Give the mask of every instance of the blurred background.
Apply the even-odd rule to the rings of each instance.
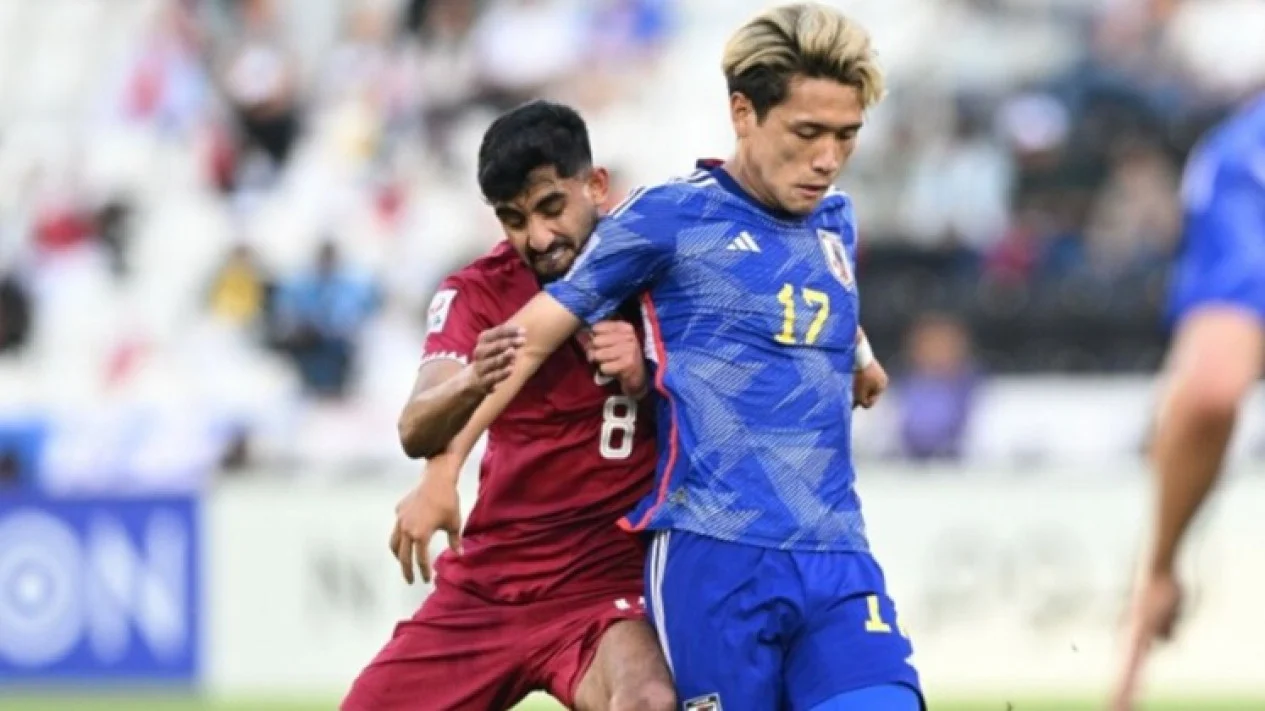
[[[478,195],[473,164],[481,132],[497,113],[541,95],[575,104],[589,120],[597,160],[614,171],[617,193],[691,170],[694,157],[728,155],[732,142],[718,57],[727,34],[764,3],[754,0],[0,0],[0,702],[78,709],[87,701],[28,696],[31,688],[175,685],[267,710],[261,699],[299,697],[325,709],[427,591],[403,585],[385,547],[394,505],[420,469],[400,454],[394,424],[416,370],[430,294],[442,278],[500,240],[499,226]],[[858,416],[856,443],[874,538],[916,641],[933,700],[1093,694],[1102,684],[1146,501],[1142,459],[1164,346],[1163,305],[1168,262],[1180,238],[1180,167],[1201,133],[1265,83],[1265,4],[1254,0],[833,0],[872,30],[892,91],[871,114],[842,184],[859,206],[863,323],[894,382],[882,406]],[[1265,397],[1246,407],[1233,452],[1235,496],[1222,498],[1222,518],[1202,531],[1190,563],[1199,588],[1189,635],[1161,664],[1157,679],[1188,693],[1208,688],[1265,699],[1265,618],[1250,601],[1265,588]]]

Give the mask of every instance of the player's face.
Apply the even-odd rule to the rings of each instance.
[[[757,196],[793,214],[809,214],[836,179],[855,147],[857,136],[863,121],[863,109],[859,89],[832,80],[799,76],[792,79],[786,99],[768,111],[762,121],[757,120],[754,108],[745,96],[736,93],[731,99],[731,113],[739,139],[739,150],[762,194]]]
[[[548,282],[565,275],[594,229],[599,215],[598,208],[605,200],[608,187],[607,171],[598,166],[570,178],[560,178],[554,166],[545,166],[533,170],[523,191],[511,201],[495,204],[494,209],[508,239],[542,282]]]

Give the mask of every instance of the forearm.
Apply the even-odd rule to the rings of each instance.
[[[1155,513],[1155,540],[1148,566],[1152,572],[1171,573],[1182,540],[1196,514],[1214,486],[1221,471],[1225,452],[1235,423],[1234,409],[1215,410],[1199,407],[1197,398],[1190,397],[1190,391],[1184,389],[1175,393],[1160,415],[1155,434],[1154,464],[1157,471],[1159,493]]]
[[[579,328],[580,322],[549,296],[542,294],[534,298],[506,323],[523,328],[524,343],[517,349],[510,375],[495,387],[462,421],[464,426],[444,446],[445,455],[456,456],[463,462],[482,434],[505,409],[554,351]]]
[[[474,385],[474,379],[466,376],[464,369],[460,374],[415,395],[406,405],[398,423],[400,440],[406,454],[412,458],[430,458],[445,450],[466,426],[474,412],[485,399],[484,393]]]

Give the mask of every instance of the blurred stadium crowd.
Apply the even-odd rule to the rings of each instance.
[[[430,293],[444,275],[500,239],[497,223],[479,199],[472,167],[479,135],[495,113],[537,95],[571,101],[590,119],[597,158],[615,171],[619,190],[686,171],[696,155],[726,153],[731,140],[717,60],[725,34],[764,2],[705,0],[0,0],[0,479],[38,477],[56,491],[194,486],[216,471],[257,467],[342,477],[401,465],[392,424],[412,378]],[[845,6],[871,28],[891,78],[892,94],[872,115],[842,186],[856,197],[863,231],[860,276],[865,325],[911,416],[903,422],[902,453],[910,457],[955,456],[976,386],[987,373],[1143,373],[1157,366],[1164,340],[1159,322],[1167,260],[1179,239],[1179,166],[1199,134],[1263,79],[1262,5],[1236,0],[849,0]]]

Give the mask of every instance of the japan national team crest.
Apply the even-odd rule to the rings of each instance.
[[[694,698],[686,701],[684,705],[685,711],[723,711],[718,693]]]
[[[817,234],[823,251],[831,271],[844,287],[850,290],[854,288],[855,284],[853,274],[842,239],[839,234],[823,229],[818,229]]]

